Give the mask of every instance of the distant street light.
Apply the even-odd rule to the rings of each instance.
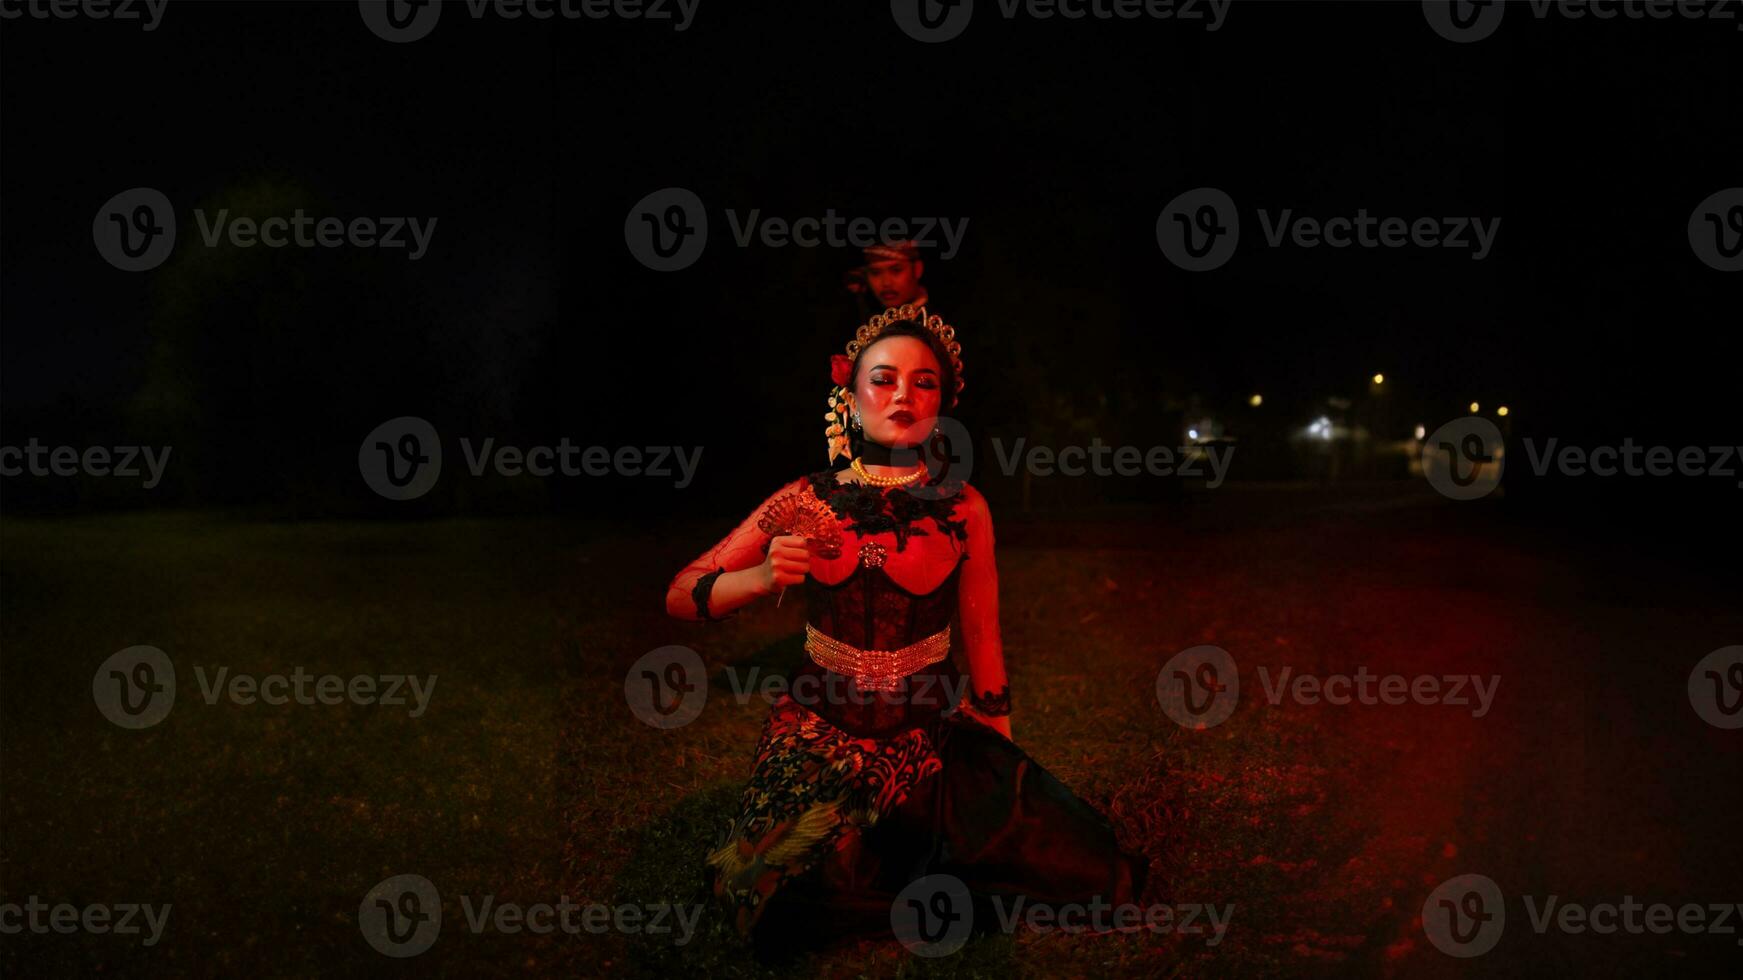
[[[1255,393],[1249,398],[1249,405],[1252,407],[1259,407],[1262,403],[1262,395]]]
[[[1509,410],[1507,406],[1502,406],[1497,409],[1497,415],[1504,417],[1509,414]]]
[[[1474,414],[1479,413],[1480,407],[1478,402],[1473,401],[1469,406],[1469,413]]]
[[[1377,373],[1373,375],[1372,381],[1374,385],[1382,385],[1385,380],[1385,376],[1381,373]]]

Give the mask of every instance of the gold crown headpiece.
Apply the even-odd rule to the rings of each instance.
[[[846,346],[846,358],[838,355],[832,358],[832,378],[836,383],[829,396],[830,411],[825,417],[829,424],[826,428],[830,462],[838,455],[850,455],[849,448],[845,399],[852,361],[891,325],[903,321],[915,321],[936,338],[949,356],[954,378],[954,389],[945,408],[954,408],[964,384],[960,345],[955,338],[955,329],[944,322],[941,316],[928,314],[925,307],[908,304],[887,309],[858,328],[853,339]]]
[[[902,305],[873,316],[857,329],[855,338],[846,345],[849,358],[856,358],[861,351],[875,341],[884,330],[896,322],[915,321],[936,337],[949,356],[953,370],[955,390],[951,394],[951,408],[955,405],[958,393],[963,389],[963,368],[960,356],[962,347],[955,339],[955,328],[944,323],[941,316],[928,314],[924,306]]]

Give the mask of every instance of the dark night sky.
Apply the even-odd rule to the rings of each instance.
[[[91,246],[91,216],[116,191],[144,184],[166,192],[191,240],[191,207],[267,186],[332,215],[436,215],[431,255],[263,261],[231,283],[235,337],[210,344],[199,369],[228,377],[210,389],[275,391],[269,425],[294,425],[303,412],[341,470],[363,431],[390,414],[427,414],[443,425],[519,438],[717,445],[711,489],[743,495],[820,465],[824,359],[850,336],[852,315],[838,284],[850,252],[732,247],[725,209],[774,215],[953,216],[971,221],[961,255],[928,264],[935,295],[962,333],[968,379],[963,416],[993,430],[1037,392],[1090,401],[1101,388],[1230,402],[1255,389],[1292,412],[1385,370],[1407,406],[1436,424],[1474,397],[1516,405],[1521,431],[1696,444],[1736,436],[1736,281],[1693,260],[1683,230],[1692,206],[1739,178],[1737,32],[1715,23],[1546,22],[1513,12],[1494,38],[1457,46],[1433,34],[1415,3],[1236,4],[1219,32],[1167,22],[1007,22],[984,12],[960,39],[926,46],[902,35],[880,2],[753,11],[712,0],[683,34],[645,23],[469,20],[454,3],[428,39],[391,46],[364,28],[354,4],[174,3],[152,34],[112,23],[12,21],[1,26],[5,161],[0,181],[0,410],[8,443],[32,434],[124,438],[128,406],[149,375],[162,275],[117,272]],[[1360,208],[1385,216],[1501,216],[1497,250],[1482,263],[1448,250],[1265,249],[1256,208],[1332,218]],[[1193,275],[1168,265],[1155,244],[1155,216],[1174,194],[1203,184],[1227,190],[1243,210],[1242,252],[1224,269]],[[623,246],[623,216],[643,194],[671,184],[694,190],[710,209],[711,246],[695,267],[666,275],[641,268]],[[263,327],[247,295],[271,286],[321,297]]]

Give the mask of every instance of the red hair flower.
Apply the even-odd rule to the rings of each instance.
[[[845,354],[836,354],[831,356],[830,362],[831,368],[831,379],[836,386],[847,387],[851,378],[853,359]]]

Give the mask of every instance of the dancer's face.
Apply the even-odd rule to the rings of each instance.
[[[912,302],[919,296],[920,282],[923,266],[922,262],[900,259],[886,259],[869,263],[867,267],[867,277],[870,288],[885,307],[896,307]]]
[[[930,435],[941,405],[941,370],[937,358],[925,342],[910,336],[895,336],[876,341],[862,352],[853,392],[855,403],[860,412],[866,436],[882,445],[907,447],[920,443]]]

